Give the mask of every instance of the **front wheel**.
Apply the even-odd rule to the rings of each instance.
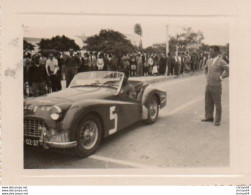
[[[86,157],[95,152],[98,148],[100,144],[101,140],[102,130],[102,126],[100,120],[94,115],[88,115],[90,116],[86,116],[80,124],[76,132],[76,137],[77,145],[75,149],[77,156],[82,157]]]
[[[159,108],[159,104],[158,100],[156,96],[152,96],[150,99],[150,100],[147,106],[148,111],[148,115],[147,122],[148,124],[152,124],[152,123],[156,122],[157,118],[158,118]]]

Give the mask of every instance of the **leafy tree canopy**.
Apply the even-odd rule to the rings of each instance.
[[[176,36],[171,37],[169,43],[169,50],[171,51],[175,51],[178,45],[179,51],[191,50],[190,51],[198,50],[202,43],[202,40],[204,40],[204,36],[202,32],[201,31],[195,32],[189,27],[188,28],[184,28],[182,33],[176,34]]]
[[[203,33],[199,31],[194,33],[190,27],[188,28],[184,28],[182,33],[177,34],[174,36],[170,37],[169,44],[169,52],[173,53],[177,50],[177,46],[180,53],[181,52],[190,51],[190,52],[197,51],[200,49],[207,48],[207,45],[203,44],[202,41],[204,38]],[[154,44],[151,46],[145,49],[145,52],[156,53],[161,52],[161,53],[166,51],[166,44],[164,43],[160,43],[158,44]]]
[[[54,49],[42,49],[41,51],[40,49],[40,53],[44,56],[47,57],[50,55],[48,54],[52,54],[56,57],[57,55],[58,57],[60,53],[58,53],[60,52]]]
[[[221,53],[224,55],[229,56],[229,44],[228,42],[225,46],[221,46],[220,49],[221,49]]]
[[[68,51],[70,49],[79,50],[80,48],[75,42],[74,40],[67,37],[63,35],[64,36],[57,36],[53,37],[50,39],[43,39],[39,42],[39,46],[41,50],[46,50],[50,49],[60,51]]]
[[[87,38],[87,40],[83,43],[87,44],[83,47],[86,49],[90,51],[101,51],[107,53],[114,53],[120,56],[124,54],[135,52],[137,50],[135,46],[133,46],[131,42],[121,33],[116,31],[110,30],[106,30],[102,29],[99,33],[100,34],[96,35]]]
[[[34,50],[34,45],[30,43],[25,40],[23,42],[23,48],[25,51],[30,50]]]
[[[164,43],[155,43],[157,44],[152,44],[154,45],[147,47],[145,50],[144,48],[144,52],[149,53],[165,53],[166,51],[166,44]]]
[[[225,44],[227,45],[218,45],[220,49],[222,55],[225,56],[229,56],[229,43]],[[210,50],[210,45],[202,43],[198,51],[201,52],[207,51],[208,53]]]

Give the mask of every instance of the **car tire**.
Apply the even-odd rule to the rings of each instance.
[[[156,122],[158,118],[159,110],[159,102],[156,96],[154,94],[149,100],[147,105],[148,113],[148,117],[146,121],[148,124],[152,124]]]
[[[92,114],[87,116],[80,122],[80,123],[75,135],[75,138],[77,142],[77,145],[75,149],[75,152],[77,156],[83,158],[88,156],[95,152],[98,148],[100,144],[102,136],[102,126],[99,118],[96,116]]]

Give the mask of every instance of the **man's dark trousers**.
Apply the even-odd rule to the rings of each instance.
[[[215,104],[216,108],[216,113],[215,122],[218,123],[222,120],[221,119],[222,107],[221,102],[222,86],[221,85],[217,86],[206,86],[205,97],[205,118],[207,119],[211,119],[213,118],[214,106]]]
[[[50,78],[51,83],[52,91],[53,92],[61,90],[61,86],[60,77],[59,75],[51,75]]]
[[[76,73],[74,69],[69,67],[69,68],[66,69],[66,87],[68,87]]]

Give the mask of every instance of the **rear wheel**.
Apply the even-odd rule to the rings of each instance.
[[[102,130],[102,126],[100,121],[99,118],[94,115],[88,115],[90,116],[86,116],[82,122],[80,124],[76,132],[76,137],[77,145],[75,149],[76,154],[80,157],[86,157],[95,152],[98,148],[100,144],[101,140]]]
[[[155,95],[151,97],[149,102],[147,106],[148,111],[148,115],[147,122],[148,124],[152,124],[152,123],[156,122],[157,118],[158,118],[159,108],[159,103],[157,98]]]

